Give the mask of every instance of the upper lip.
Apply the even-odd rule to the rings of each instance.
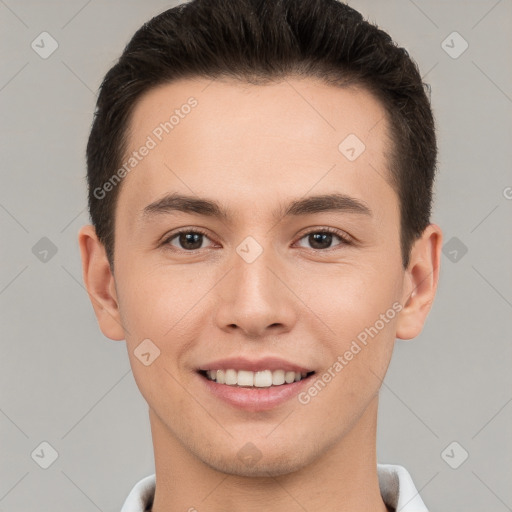
[[[293,371],[297,373],[309,372],[314,371],[298,364],[290,362],[278,357],[274,357],[270,356],[254,360],[239,356],[230,358],[216,360],[203,365],[198,369],[203,371],[210,370],[225,370],[229,369],[240,370],[257,371],[270,370],[272,371],[281,369],[285,371]]]

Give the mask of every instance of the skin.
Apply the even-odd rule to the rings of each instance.
[[[84,280],[103,334],[113,340],[125,340],[135,381],[149,407],[157,483],[153,511],[207,510],[212,512],[259,511],[387,511],[379,491],[376,467],[376,426],[379,390],[391,358],[396,338],[411,339],[421,332],[437,289],[442,241],[441,228],[431,223],[413,246],[409,268],[403,270],[399,242],[399,207],[397,195],[387,182],[388,125],[382,105],[365,90],[332,87],[316,80],[291,78],[260,87],[221,80],[187,79],[150,90],[137,104],[131,122],[130,151],[139,148],[158,125],[192,95],[199,103],[124,179],[116,207],[114,275],[92,225],[82,227],[79,234]],[[404,307],[307,405],[294,398],[266,412],[243,411],[224,403],[205,391],[195,370],[206,361],[243,354],[253,359],[274,354],[323,374],[366,328],[373,325],[395,302]],[[323,212],[275,220],[270,212],[294,199],[337,191],[357,198],[372,210],[371,216],[347,212]],[[143,208],[171,191],[217,200],[233,215],[229,221],[190,213],[175,212],[142,219]],[[207,230],[201,247],[193,252],[177,238],[161,244],[181,227]],[[337,149],[341,141],[351,132],[364,142],[366,150],[352,163]],[[249,235],[264,249],[252,264],[240,257],[235,248]],[[333,227],[356,242],[348,245],[336,237],[316,247],[307,232],[322,233],[325,227]],[[146,367],[133,352],[147,337],[160,349],[160,355]],[[251,466],[236,455],[250,441],[262,457]]]

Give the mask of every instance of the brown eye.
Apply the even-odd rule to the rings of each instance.
[[[180,250],[189,251],[197,250],[204,248],[203,246],[204,238],[208,238],[206,233],[200,231],[194,230],[182,230],[175,233],[166,239],[163,243],[163,245],[169,245]],[[176,239],[177,245],[172,243]]]
[[[339,231],[332,228],[324,228],[311,231],[302,236],[300,240],[307,239],[311,249],[320,250],[331,249],[333,241],[336,238],[342,242],[335,245],[350,245],[351,241]]]

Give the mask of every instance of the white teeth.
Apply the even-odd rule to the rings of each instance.
[[[249,371],[240,370],[238,371],[237,380],[237,384],[240,386],[252,386],[256,383],[254,383],[255,379],[255,375],[253,372]]]
[[[275,370],[272,374],[272,384],[275,385],[280,385],[284,384],[285,380],[285,374],[284,370]]]
[[[291,371],[287,371],[285,374],[285,381],[286,383],[290,383],[294,382],[295,376],[295,372]]]
[[[272,372],[269,370],[265,370],[263,371],[259,371],[254,373],[254,386],[257,387],[270,387],[272,384]],[[239,385],[243,385],[240,383],[239,381]]]
[[[221,384],[225,384],[234,386],[255,387],[261,387],[259,388],[281,385],[285,383],[289,384],[295,382],[299,381],[307,376],[307,372],[298,372],[279,370],[272,371],[266,370],[254,372],[246,370],[240,370],[229,369],[225,370],[210,370],[206,371],[207,378]]]
[[[225,384],[230,385],[236,385],[237,383],[237,371],[233,369],[227,369],[225,373]]]

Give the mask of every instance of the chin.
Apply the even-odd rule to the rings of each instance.
[[[237,452],[224,455],[217,453],[209,453],[207,457],[201,457],[202,461],[208,466],[217,471],[234,476],[258,478],[256,477],[276,477],[289,474],[297,471],[303,468],[307,463],[304,452],[299,454],[295,448],[290,447],[286,453],[283,449],[276,449],[270,454],[263,449],[260,451],[251,443],[249,442]]]
[[[256,478],[260,477],[265,478],[272,477],[276,477],[289,474],[301,469],[302,465],[294,461],[285,461],[277,458],[272,461],[265,461],[261,460],[251,465],[238,461],[228,460],[220,461],[214,466],[210,466],[214,469],[223,473],[235,476]]]

